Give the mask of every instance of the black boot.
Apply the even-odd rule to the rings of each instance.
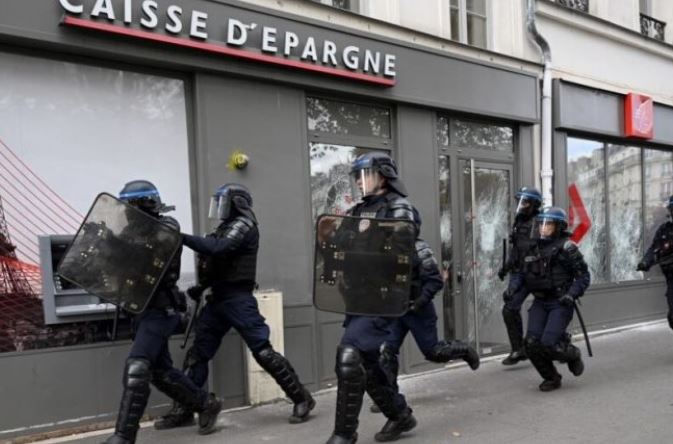
[[[335,370],[338,380],[334,431],[327,444],[354,444],[357,440],[357,430],[359,423],[358,419],[364,397],[366,376],[360,352],[356,348],[349,346],[338,346]]]
[[[189,421],[193,421],[193,412],[198,412],[199,434],[206,435],[215,431],[215,426],[217,421],[217,417],[222,408],[222,402],[214,395],[196,387],[184,374],[174,371],[166,372],[155,372],[152,381],[157,388],[176,402],[183,409],[183,413],[181,417],[176,416],[175,419],[181,419],[185,422]],[[169,425],[167,421],[161,425]]]
[[[409,431],[416,427],[417,422],[412,413],[412,409],[408,408],[395,419],[389,419],[380,432],[375,435],[375,440],[378,442],[387,442],[397,440],[403,432]]]
[[[105,444],[134,444],[139,427],[139,423],[147,404],[150,393],[150,389],[149,385],[151,376],[150,369],[150,362],[144,359],[128,358],[126,364],[123,379],[124,390],[122,396],[114,434],[102,443]]]
[[[544,346],[536,339],[528,338],[525,345],[527,354],[531,362],[541,376],[544,380],[542,384],[539,387],[541,391],[550,391],[560,388],[561,384],[561,375],[558,374],[552,360],[553,351],[549,348]]]
[[[469,346],[465,343],[459,340],[455,340],[450,342],[444,341],[438,342],[428,356],[427,354],[425,358],[432,362],[445,363],[455,359],[463,359],[469,366],[473,370],[477,370],[480,365],[480,359],[478,354],[475,349]]]
[[[308,420],[310,411],[314,409],[316,404],[310,393],[301,383],[295,371],[289,362],[285,357],[277,353],[270,345],[253,355],[261,367],[270,374],[279,385],[285,393],[294,403],[293,412],[289,418],[289,422],[294,424],[304,422]]]
[[[523,348],[512,350],[512,351],[502,362],[503,365],[509,366],[517,364],[519,362],[524,361],[528,359]]]
[[[503,319],[506,327],[512,351],[502,362],[503,365],[514,365],[519,362],[523,361],[527,359],[523,345],[523,324],[520,312],[511,310],[505,305],[502,310]]]
[[[216,429],[217,418],[222,408],[222,402],[214,393],[210,393],[200,410],[198,416],[198,423],[199,427],[198,432],[199,435],[207,435],[213,433]]]
[[[553,378],[549,379],[545,379],[539,386],[540,391],[547,392],[555,390],[561,387],[561,380],[562,378],[560,374],[556,374]]]
[[[194,411],[176,402],[174,402],[171,410],[161,417],[161,418],[154,422],[155,429],[160,430],[164,430],[181,427],[190,426],[195,425],[194,415]]]
[[[567,340],[563,341],[554,348],[554,354],[553,358],[563,363],[567,363],[569,371],[575,376],[580,376],[584,370],[584,364],[581,355],[581,350],[570,342],[570,338],[567,338]]]
[[[349,437],[343,437],[339,435],[334,434],[330,437],[326,443],[327,444],[354,444],[356,443],[358,438],[358,434],[356,432],[353,436]]]

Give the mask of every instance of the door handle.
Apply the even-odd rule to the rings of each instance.
[[[457,283],[462,283],[463,275],[462,271],[457,271],[456,274]]]

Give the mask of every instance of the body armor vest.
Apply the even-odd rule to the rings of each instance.
[[[559,297],[566,293],[573,280],[571,265],[564,256],[563,251],[564,245],[568,240],[564,238],[559,238],[550,242],[538,243],[531,248],[523,258],[523,269],[525,285],[527,289],[538,297]]]
[[[215,287],[228,284],[249,284],[254,287],[256,276],[256,267],[259,237],[256,223],[245,235],[245,239],[238,249],[231,253],[218,257],[198,255],[199,283],[204,286],[211,286]],[[235,225],[240,223],[238,217],[222,223],[213,233],[208,235],[221,239],[225,239],[236,229]]]
[[[533,236],[534,222],[534,217],[527,220],[516,220],[510,233],[510,243],[512,248],[510,264],[513,271],[518,271],[523,269],[523,260],[527,252],[531,250],[536,245],[537,241]]]

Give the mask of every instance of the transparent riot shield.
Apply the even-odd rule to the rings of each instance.
[[[378,219],[332,215],[327,214],[319,216],[316,225],[316,240],[314,266],[314,305],[321,310],[355,315],[395,317],[404,315],[408,311],[415,235],[413,223],[409,221]]]
[[[181,234],[173,228],[163,223],[140,210],[105,193],[101,193],[97,197],[68,249],[57,267],[57,274],[83,288],[88,292],[116,305],[129,312],[137,314],[144,310],[170,264],[173,257],[181,244]]]

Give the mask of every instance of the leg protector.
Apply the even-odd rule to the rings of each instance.
[[[284,356],[277,352],[270,346],[269,346],[253,354],[256,360],[262,368],[270,374],[279,385],[285,393],[294,403],[293,413],[289,420],[290,423],[300,423],[306,421],[310,412],[315,406],[315,402],[310,393],[301,383],[295,371],[290,363]]]
[[[358,418],[362,405],[365,388],[366,375],[363,364],[363,360],[359,350],[351,346],[346,345],[337,347],[336,365],[335,370],[338,380],[338,385],[334,434],[351,441],[355,436],[359,423]]]
[[[520,311],[515,311],[510,309],[505,305],[502,310],[503,319],[506,327],[512,351],[514,352],[523,349],[523,324]]]
[[[377,406],[386,417],[392,419],[397,419],[401,412],[399,412],[395,405],[395,400],[394,396],[396,391],[395,387],[391,384],[388,377],[380,366],[366,367],[366,391]]]
[[[425,357],[428,361],[439,363],[445,363],[455,359],[462,359],[466,361],[472,370],[477,370],[480,364],[480,359],[476,351],[465,343],[459,340],[455,340],[450,342],[444,341],[439,341]]]
[[[127,358],[123,379],[123,383],[124,387],[115,429],[115,435],[124,439],[131,443],[135,442],[140,420],[145,410],[150,393],[150,382],[151,374],[149,361],[145,359],[135,358]]]
[[[531,362],[544,380],[551,380],[560,379],[560,376],[557,372],[553,364],[551,354],[551,350],[541,344],[539,340],[528,336],[525,341],[525,346],[526,352]]]

